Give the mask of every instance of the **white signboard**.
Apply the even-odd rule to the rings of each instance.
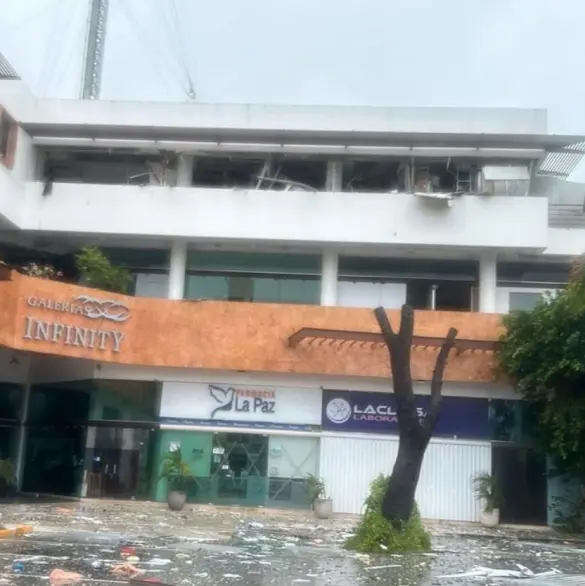
[[[164,418],[240,422],[315,425],[321,425],[321,414],[322,392],[320,388],[306,388],[270,387],[250,385],[237,385],[217,383],[186,383],[166,382],[163,384],[160,416]]]

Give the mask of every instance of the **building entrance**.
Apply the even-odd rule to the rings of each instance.
[[[267,473],[268,457],[268,437],[264,435],[223,433],[214,434],[210,466],[210,484],[213,501],[220,502],[243,504],[251,506],[263,505],[266,501],[268,485]]]

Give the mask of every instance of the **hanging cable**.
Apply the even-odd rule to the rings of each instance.
[[[151,54],[151,62],[152,67],[164,83],[168,84],[168,80],[167,76],[169,72],[168,63],[161,57],[161,53],[154,50],[151,36],[147,31],[145,36],[144,32],[139,23],[124,0],[120,0],[119,4],[138,41],[146,52]],[[173,93],[168,85],[165,85],[172,95]],[[173,85],[178,80],[174,79]]]
[[[62,2],[54,12],[47,38],[43,60],[39,74],[38,87],[37,94],[41,97],[45,97],[49,85],[51,81],[59,59],[59,49],[63,40],[67,36],[71,23],[71,19],[65,16],[70,15],[72,5],[71,0]],[[65,25],[62,29],[60,25],[65,20]],[[65,14],[60,13],[64,8]]]
[[[68,48],[66,46],[61,61],[63,66],[59,75],[53,79],[55,79],[55,87],[58,89],[60,85],[71,69],[72,64],[76,63],[75,56],[79,54],[79,47],[83,46],[86,32],[86,18],[80,18],[79,8],[83,8],[83,3],[76,2],[74,7],[78,9],[78,12],[71,15],[71,22],[78,22],[77,30],[77,34],[71,35],[71,42]]]
[[[176,0],[170,0],[170,9],[173,27],[175,33],[174,38],[176,39],[177,53],[178,61],[183,70],[186,80],[187,87],[184,90],[188,97],[193,100],[196,100],[196,95],[193,82],[186,59],[186,55],[187,53],[181,28],[181,22],[175,1]]]

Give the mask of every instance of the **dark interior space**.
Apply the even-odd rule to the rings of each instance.
[[[343,169],[343,185],[344,191],[363,192],[380,192],[403,191],[407,190],[407,183],[408,165],[400,161],[349,161],[344,164]]]
[[[547,474],[545,457],[531,448],[507,444],[494,444],[492,448],[492,473],[499,483],[502,494],[502,503],[500,509],[500,522],[506,524],[547,525]]]

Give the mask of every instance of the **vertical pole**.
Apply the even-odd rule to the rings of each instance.
[[[321,292],[321,306],[333,306],[337,305],[338,268],[338,252],[331,250],[324,250],[322,256]]]
[[[103,62],[105,45],[109,0],[90,0],[88,25],[81,88],[81,99],[86,100],[100,99],[103,67]]]
[[[28,418],[30,399],[30,395],[31,385],[27,383],[24,387],[24,392],[19,419],[18,438],[15,472],[17,487],[17,491],[22,491],[22,485],[26,447],[26,425]]]
[[[497,262],[495,254],[485,254],[480,258],[479,265],[479,311],[485,313],[496,313],[497,273]]]
[[[178,240],[173,243],[171,250],[170,263],[168,299],[183,299],[184,295],[187,261],[187,242]]]

